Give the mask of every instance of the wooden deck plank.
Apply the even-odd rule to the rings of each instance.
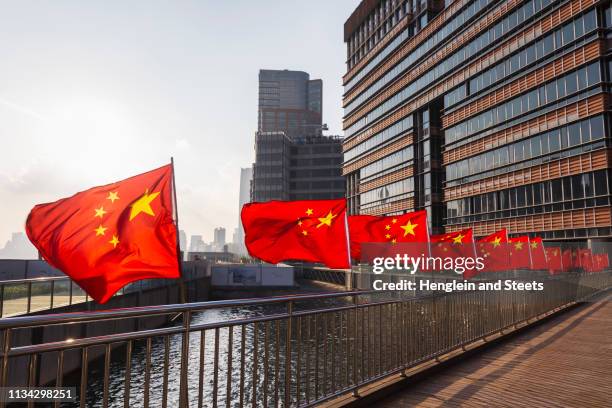
[[[535,406],[558,407],[612,407],[612,295],[605,298],[561,314],[542,324],[532,328],[494,347],[484,351],[380,401],[376,405],[380,407],[421,407],[460,406],[531,407]]]

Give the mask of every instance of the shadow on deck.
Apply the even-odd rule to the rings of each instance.
[[[608,294],[594,303],[580,305],[512,335],[500,339],[494,344],[448,365],[432,374],[413,380],[407,379],[405,385],[393,387],[392,394],[376,400],[376,407],[386,407],[495,406],[600,407],[609,406],[612,393],[612,350],[610,336],[612,332],[612,295]]]

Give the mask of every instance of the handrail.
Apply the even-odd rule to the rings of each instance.
[[[32,316],[19,316],[0,319],[0,329],[9,328],[22,328],[40,325],[59,324],[69,322],[86,322],[102,320],[142,317],[173,314],[190,311],[195,311],[240,306],[253,306],[310,300],[327,299],[357,295],[364,295],[376,293],[381,293],[381,291],[370,290],[368,291],[350,291],[342,292],[281,296],[270,297],[213,301],[193,302],[181,304],[158,305],[123,308],[95,311],[85,311],[61,313]]]

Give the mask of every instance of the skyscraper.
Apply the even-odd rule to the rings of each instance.
[[[309,74],[301,71],[277,70],[260,70],[259,77],[258,132],[284,132],[286,136],[291,138],[299,136],[316,135],[320,134],[322,125],[322,80],[310,80]]]
[[[473,226],[476,235],[483,236],[506,226],[511,234],[538,234],[547,239],[579,239],[611,236],[610,94],[609,85],[612,66],[607,51],[612,20],[609,2],[569,0],[531,0],[522,2],[489,0],[430,2],[387,0],[363,1],[344,24],[344,38],[347,45],[347,72],[344,77],[344,154],[343,173],[347,178],[347,194],[351,213],[390,214],[425,208],[434,232],[453,231]]]
[[[309,74],[300,71],[276,70],[261,70],[259,74],[259,117],[258,130],[255,135],[255,162],[253,166],[252,201],[259,201],[301,199],[326,199],[344,197],[345,181],[341,174],[341,138],[336,136],[323,136],[322,113],[322,80],[309,80]]]
[[[238,227],[235,235],[234,242],[237,252],[241,254],[246,253],[246,248],[244,245],[244,230],[241,218],[241,211],[244,204],[250,202],[251,186],[253,175],[253,169],[249,167],[247,168],[241,168],[240,179],[239,199],[238,218]]]
[[[222,227],[218,227],[214,229],[214,234],[213,247],[218,250],[222,250],[226,242],[226,229]]]

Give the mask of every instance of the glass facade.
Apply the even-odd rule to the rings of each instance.
[[[612,223],[612,209],[610,201],[611,134],[609,104],[611,61],[606,53],[612,18],[611,5],[570,1],[528,0],[511,4],[506,1],[481,0],[468,2],[460,10],[454,2],[445,2],[444,8],[403,14],[394,24],[402,28],[377,39],[374,47],[357,49],[362,27],[377,17],[365,8],[386,2],[362,2],[347,24],[353,31],[345,33],[348,55],[357,57],[348,61],[345,78],[344,125],[345,130],[343,171],[347,178],[347,195],[350,213],[392,214],[426,208],[433,233],[477,226],[480,232],[494,233],[491,221],[521,219],[523,228],[509,233],[533,233],[541,218],[569,211],[597,211],[598,217],[589,216],[588,227],[574,228],[570,217],[563,216],[546,230],[537,232],[549,239],[600,238],[609,236]],[[518,174],[538,174],[537,183],[518,183]],[[435,21],[436,29],[420,31]],[[400,6],[401,1],[391,1],[391,9]],[[483,27],[479,32],[469,31],[474,26]]]

